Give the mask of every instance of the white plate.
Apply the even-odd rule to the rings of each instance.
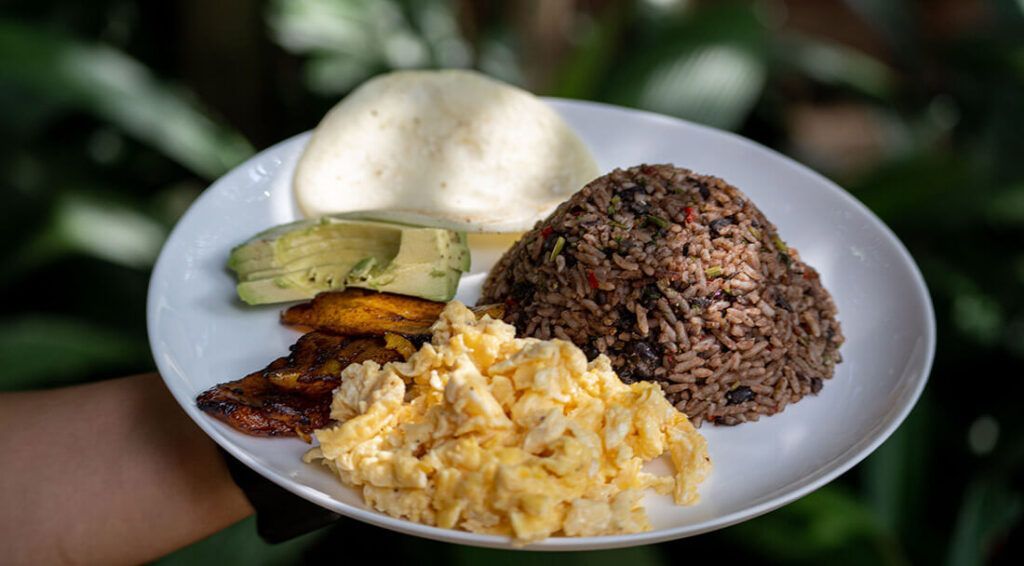
[[[843,362],[818,396],[808,397],[777,415],[735,427],[703,426],[715,469],[701,489],[701,503],[687,508],[673,506],[668,498],[650,494],[645,500],[654,530],[640,534],[583,538],[552,538],[529,547],[552,550],[611,548],[651,543],[703,533],[757,516],[801,497],[842,474],[878,447],[903,421],[925,386],[935,347],[935,322],[928,292],[910,255],[886,226],[857,201],[834,184],[800,164],[741,137],[667,117],[592,103],[548,100],[590,146],[601,168],[668,162],[721,177],[745,191],[808,263],[817,268],[837,304],[844,335]],[[232,275],[224,267],[230,248],[259,231],[299,217],[290,192],[291,173],[309,134],[302,134],[265,150],[219,180],[193,205],[171,234],[153,272],[148,299],[148,327],[154,359],[169,389],[195,422],[226,450],[259,473],[300,496],[342,514],[383,527],[428,538],[488,547],[512,547],[507,538],[430,527],[386,516],[364,506],[358,493],[345,487],[320,466],[303,464],[299,458],[309,446],[299,440],[247,437],[197,410],[194,400],[199,393],[220,382],[240,378],[286,352],[299,335],[277,324],[280,306],[244,307],[234,296]],[[475,256],[475,274],[465,277],[458,297],[471,304],[477,297],[483,273],[495,256]]]

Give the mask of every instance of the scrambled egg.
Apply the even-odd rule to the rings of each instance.
[[[405,362],[380,365],[372,361],[348,366],[342,376],[342,384],[334,393],[331,417],[340,422],[314,433],[320,445],[306,454],[305,461],[322,461],[348,485],[361,488],[367,504],[390,515],[441,527],[512,536],[522,544],[556,534],[583,536],[636,532],[650,529],[640,496],[646,487],[672,496],[678,505],[697,502],[697,487],[711,468],[704,439],[683,415],[667,402],[658,384],[643,382],[623,385],[603,355],[588,364],[582,350],[563,340],[516,339],[514,326],[486,317],[478,321],[469,309],[453,300],[433,328],[433,338]],[[643,471],[644,463],[667,452],[675,468],[674,476],[659,476]]]

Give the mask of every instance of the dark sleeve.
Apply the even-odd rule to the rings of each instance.
[[[339,519],[340,515],[299,497],[282,488],[255,472],[222,449],[220,449],[233,480],[243,492],[255,511],[258,535],[268,543],[277,543],[286,541],[329,525]]]

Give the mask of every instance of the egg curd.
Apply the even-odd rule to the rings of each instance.
[[[704,437],[666,399],[659,385],[647,382],[622,384],[604,355],[589,363],[580,348],[561,340],[516,339],[514,326],[486,316],[479,320],[461,302],[450,302],[433,328],[433,338],[405,362],[380,365],[372,361],[349,366],[342,374],[342,384],[334,393],[331,416],[337,423],[314,432],[320,446],[306,453],[306,462],[320,461],[336,473],[344,483],[361,489],[367,504],[389,515],[440,527],[511,536],[521,544],[554,535],[585,536],[638,532],[651,528],[640,499],[646,487],[672,496],[677,504],[688,505],[698,501],[697,487],[711,468]],[[642,470],[646,462],[667,453],[675,469],[674,476],[660,476]]]

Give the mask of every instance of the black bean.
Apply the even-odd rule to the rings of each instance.
[[[682,250],[682,254],[685,258],[689,256],[690,247],[690,243],[688,242],[686,243],[685,243]]]
[[[662,296],[662,292],[656,284],[651,283],[645,286],[643,289],[640,300],[641,304],[646,308],[650,310],[656,309],[657,302]]]
[[[660,362],[661,356],[656,353],[654,348],[649,343],[642,341],[638,341],[633,343],[632,351],[642,361],[652,363]]]
[[[645,187],[642,185],[635,185],[635,186],[618,190],[616,194],[622,202],[627,202],[635,199],[638,193],[645,193]]]
[[[699,185],[698,190],[701,196],[704,200],[707,200],[710,196],[710,192],[708,188],[704,185],[703,184]]]
[[[588,360],[592,361],[593,360],[600,355],[599,349],[595,346],[593,342],[589,342],[591,343],[586,344],[582,349]]]
[[[563,253],[566,268],[571,268],[577,265],[578,261],[573,253]]]
[[[650,211],[651,207],[646,201],[647,196],[646,191],[646,187],[642,185],[637,185],[633,187],[619,191],[618,194],[624,206],[639,216],[645,216]]]
[[[739,386],[726,393],[727,405],[734,405],[750,401],[755,398],[755,393],[747,386]]]
[[[635,372],[642,378],[649,378],[653,377],[655,371],[661,364],[662,358],[660,347],[644,341],[636,341],[627,346],[627,355],[629,363]]]
[[[734,221],[732,217],[725,217],[714,220],[709,223],[709,228],[713,236],[719,236],[723,227],[733,224]]]
[[[597,304],[602,306],[607,303],[607,294],[605,291],[599,290],[594,293],[594,300]]]
[[[815,377],[811,379],[811,389],[812,393],[816,394],[820,392],[823,386],[823,381],[820,377]]]
[[[793,308],[787,300],[780,295],[775,298],[775,304],[776,306],[785,310],[789,312],[793,312]]]

